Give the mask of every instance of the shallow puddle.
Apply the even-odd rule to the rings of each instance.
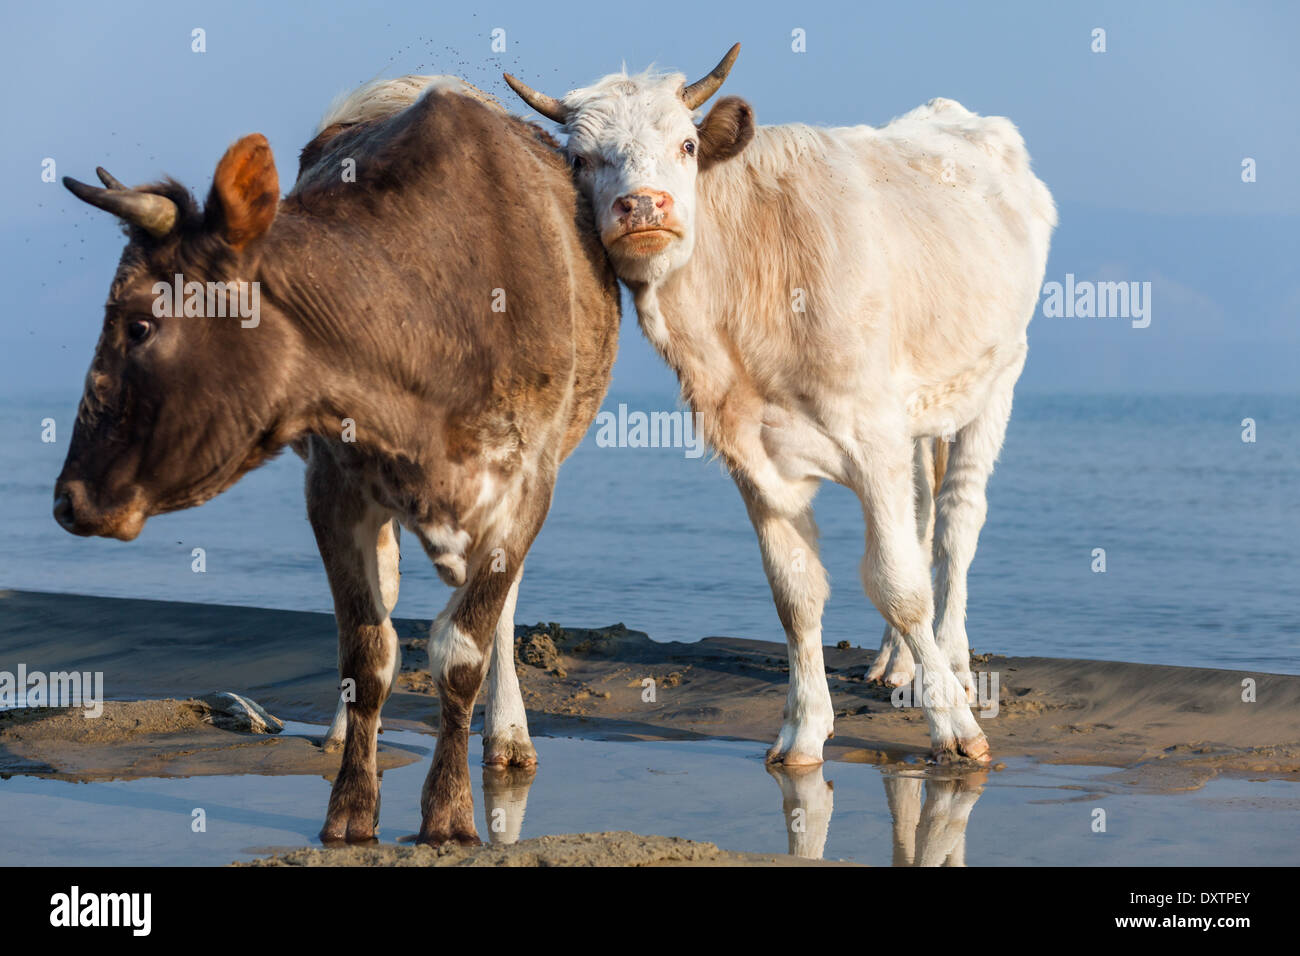
[[[834,763],[795,776],[766,770],[760,743],[740,741],[610,742],[568,738],[534,738],[541,765],[534,777],[487,772],[478,767],[480,739],[471,737],[470,758],[480,836],[498,843],[555,833],[625,830],[712,842],[728,850],[820,856],[878,865],[1293,865],[1300,861],[1300,849],[1276,835],[1294,822],[1300,794],[1290,782],[1219,778],[1199,790],[1158,795],[1137,794],[1104,781],[1113,768],[1051,766],[1018,759],[1001,771],[947,777],[921,767],[901,772],[871,765]],[[315,843],[331,787],[327,779],[307,776],[220,776],[78,783],[15,774],[0,781],[0,865],[214,865]],[[383,774],[380,840],[407,839],[418,830],[420,790],[429,765],[432,737],[412,732],[388,732],[382,741],[424,753],[423,760]],[[325,728],[289,722],[285,734],[319,735]]]

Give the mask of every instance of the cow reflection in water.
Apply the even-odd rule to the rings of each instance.
[[[965,832],[970,815],[987,779],[988,771],[954,776],[938,776],[921,772],[881,773],[893,825],[893,866],[965,866]],[[825,781],[821,765],[797,771],[772,767],[769,771],[780,785],[788,839],[788,853],[807,859],[819,859],[823,857],[833,805],[833,782]]]
[[[504,767],[484,765],[482,779],[485,813],[485,821],[490,843],[494,845],[510,845],[520,841],[528,794],[536,774],[536,767]]]
[[[946,777],[917,772],[883,772],[882,777],[893,824],[893,866],[965,866],[965,833],[968,819],[987,779],[987,770],[971,774]],[[768,769],[781,787],[789,854],[808,859],[823,858],[833,806],[833,783],[824,779],[822,765],[797,771],[775,767]]]
[[[788,843],[788,854],[808,859],[821,859],[824,853],[833,806],[833,783],[824,780],[823,765],[800,767],[768,764],[768,772],[780,786]]]
[[[965,866],[965,832],[970,815],[987,781],[988,771],[945,776],[920,771],[882,772],[885,793],[892,820],[893,866]],[[834,783],[825,779],[822,766],[796,767],[766,766],[780,788],[789,855],[814,860],[823,858],[834,804]],[[510,845],[520,840],[528,793],[536,774],[536,768],[503,768],[484,766],[482,777],[486,827],[491,844]]]
[[[918,774],[883,774],[883,780],[893,823],[893,865],[930,867],[945,866],[965,866],[965,837],[968,820],[987,780],[988,771],[952,777],[937,777]],[[920,799],[923,785],[925,792],[924,804]]]

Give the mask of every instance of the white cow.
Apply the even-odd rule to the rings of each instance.
[[[703,419],[706,437],[731,470],[748,509],[789,647],[791,683],[781,730],[767,758],[787,764],[819,763],[834,717],[823,665],[821,617],[828,590],[810,504],[821,480],[832,479],[859,495],[866,519],[864,590],[922,668],[931,741],[936,754],[988,760],[988,745],[966,702],[972,687],[965,628],[966,578],[986,511],[985,486],[1004,437],[1057,214],[1049,191],[1033,174],[1021,136],[1007,118],[977,116],[952,100],[936,99],[883,127],[756,126],[746,102],[724,97],[697,126],[694,111],[718,89],[739,52],[737,44],[706,78],[686,86],[682,74],[614,74],[556,100],[506,76],[525,102],[563,126],[578,183],[593,202],[601,239],[635,301],[642,330],[679,377],[684,396]],[[934,568],[919,539],[913,491],[914,441],[952,437],[934,528]]]

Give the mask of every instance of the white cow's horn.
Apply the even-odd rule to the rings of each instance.
[[[681,92],[681,98],[689,109],[695,109],[709,99],[721,86],[734,64],[739,52],[740,44],[736,43],[709,74],[696,82],[684,87]]]
[[[567,111],[559,100],[546,94],[538,92],[508,73],[504,73],[503,76],[508,85],[531,107],[544,116],[558,123],[565,124],[567,117]]]

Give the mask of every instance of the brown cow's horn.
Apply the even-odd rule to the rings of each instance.
[[[546,94],[538,92],[508,73],[504,73],[503,77],[512,90],[531,107],[544,116],[558,123],[564,124],[567,119],[567,111],[559,100]]]
[[[739,52],[740,44],[735,43],[709,74],[696,82],[684,87],[681,92],[681,98],[689,109],[695,109],[711,97],[721,86],[734,64]]]
[[[82,183],[70,177],[64,177],[63,184],[77,197],[122,219],[143,228],[155,237],[162,237],[171,231],[176,222],[178,211],[175,203],[161,195],[116,187],[104,189]],[[103,173],[101,180],[109,174]]]
[[[105,187],[125,190],[129,188],[115,178],[106,170],[102,167],[96,167],[96,174]]]

